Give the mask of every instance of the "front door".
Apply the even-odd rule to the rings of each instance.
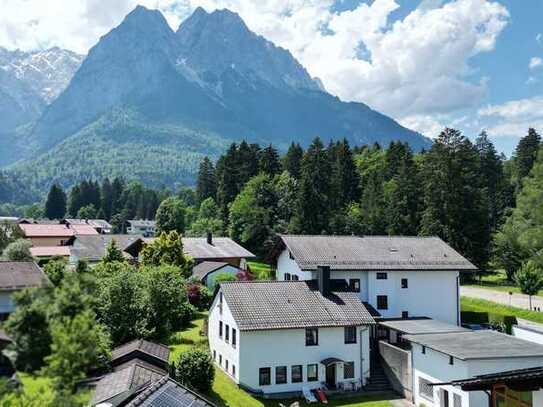
[[[326,384],[328,388],[333,389],[336,387],[336,365],[337,364],[333,363],[326,367]]]
[[[441,407],[449,407],[449,393],[447,390],[443,390],[442,388],[441,393]]]

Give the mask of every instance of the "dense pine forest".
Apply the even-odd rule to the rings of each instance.
[[[24,216],[58,218],[66,217],[105,218],[112,223],[117,233],[125,232],[126,220],[135,218],[156,219],[161,230],[175,229],[186,235],[199,236],[209,231],[217,235],[228,235],[259,255],[265,256],[278,233],[384,235],[438,235],[482,269],[504,268],[510,277],[528,259],[540,259],[543,247],[543,154],[537,157],[541,144],[541,137],[532,129],[520,140],[513,157],[508,159],[498,153],[484,131],[472,142],[455,129],[444,129],[429,150],[414,154],[407,144],[394,142],[385,148],[378,145],[351,147],[346,140],[333,141],[327,146],[317,137],[306,150],[294,142],[283,156],[271,145],[263,147],[245,142],[234,144],[214,163],[206,157],[200,164],[196,189],[186,188],[174,194],[166,189],[156,190],[137,182],[120,179],[81,182],[66,193],[56,184],[50,189],[46,204],[21,207],[3,205],[2,212]]]

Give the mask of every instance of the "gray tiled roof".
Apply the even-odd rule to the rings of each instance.
[[[137,397],[126,405],[128,407],[183,407],[215,407],[215,405],[205,399],[200,395],[186,388],[182,385],[174,381],[168,377],[164,377],[145,388]]]
[[[300,267],[305,270],[314,270],[321,265],[326,265],[337,270],[476,270],[476,267],[438,237],[415,237],[355,236],[334,236],[282,235],[281,240],[291,253]]]
[[[380,321],[379,325],[401,332],[407,334],[428,334],[435,333],[458,332],[467,332],[468,329],[455,325],[431,319],[428,318],[424,319],[413,319],[391,320]]]
[[[197,278],[201,279],[205,278],[208,274],[224,267],[229,264],[225,262],[205,261],[198,264],[193,267],[192,271],[192,275]]]
[[[462,360],[477,359],[489,359],[531,357],[543,357],[543,346],[535,343],[526,341],[509,335],[489,330],[434,334],[408,335],[402,337],[407,340],[427,347],[434,350],[457,358]]]
[[[71,251],[72,256],[76,257],[77,259],[89,261],[99,261],[104,257],[107,247],[112,239],[116,242],[118,248],[122,250],[142,237],[141,235],[130,235],[126,234],[110,235],[87,235],[77,236]]]
[[[139,351],[147,354],[163,361],[168,362],[170,352],[168,347],[165,345],[148,341],[143,339],[137,339],[122,345],[112,350],[112,361],[116,361],[115,360],[129,354],[135,351]]]
[[[34,262],[24,262],[0,261],[0,291],[5,290],[15,290],[34,287],[41,287],[50,283],[47,277],[40,267]]]
[[[156,221],[152,220],[128,220],[127,222],[133,227],[156,227]]]
[[[195,259],[207,259],[230,258],[251,258],[256,256],[238,244],[231,239],[226,237],[212,237],[212,244],[208,244],[206,238],[199,238],[183,237],[182,241],[185,253],[186,253]]]
[[[345,326],[369,324],[375,323],[373,318],[354,292],[332,292],[325,297],[319,292],[314,281],[257,281],[245,282],[238,281],[221,283],[220,288],[238,326],[241,331],[274,329]]]
[[[91,405],[95,405],[104,402],[122,394],[136,389],[140,387],[157,381],[166,375],[166,372],[157,368],[151,369],[147,366],[142,366],[136,362],[131,364],[125,368],[108,374],[98,381],[93,396]]]

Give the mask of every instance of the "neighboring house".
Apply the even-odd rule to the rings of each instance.
[[[517,318],[517,325],[512,325],[512,335],[519,338],[543,345],[543,325],[535,322],[524,320]]]
[[[277,393],[300,393],[305,388],[310,389],[325,386],[337,389],[358,389],[365,384],[370,374],[369,331],[375,321],[355,293],[330,291],[329,269],[322,268],[319,281],[274,281],[226,282],[221,284],[214,297],[209,313],[208,334],[210,350],[216,365],[221,369],[236,383],[246,390],[266,395]]]
[[[213,237],[210,233],[206,238],[182,237],[183,249],[186,255],[190,257],[198,264],[205,261],[222,262],[227,263],[235,267],[242,269],[246,269],[246,259],[255,257],[255,255],[238,244],[231,239],[226,237]],[[151,239],[142,238],[125,249],[125,251],[131,254],[134,258],[138,259],[144,244],[154,241]]]
[[[40,264],[48,261],[55,257],[55,258],[59,257],[64,258],[68,260],[70,256],[70,246],[38,246],[34,247],[30,247],[30,251],[33,257],[38,260]]]
[[[113,371],[100,377],[87,380],[87,384],[94,387],[91,403],[91,406],[116,407],[132,406],[167,407],[189,406],[200,407],[214,407],[214,405],[198,394],[169,378],[168,373],[169,348],[164,345],[143,340],[135,340],[113,349],[111,363]]]
[[[483,391],[466,392],[448,383],[457,380],[500,372],[507,370],[513,370],[543,366],[543,346],[519,339],[509,335],[489,330],[475,331],[410,335],[406,335],[402,338],[410,343],[413,369],[413,401],[416,406],[423,404],[429,407],[489,407],[488,395]]]
[[[192,276],[198,279],[209,288],[214,287],[215,283],[215,279],[218,275],[223,274],[229,274],[235,276],[242,270],[237,267],[233,266],[225,262],[204,261],[194,266],[192,270]]]
[[[439,386],[448,385],[459,387],[465,392],[469,392],[476,391],[480,392],[485,391],[489,396],[490,402],[488,407],[538,407],[543,406],[543,367],[505,371],[491,374],[479,375],[469,379],[457,380],[447,383],[440,383]]]
[[[154,237],[156,233],[156,222],[152,220],[128,220],[129,227],[127,229],[127,233],[130,234],[141,235],[145,237]]]
[[[107,234],[111,233],[113,228],[111,224],[109,224],[106,220],[102,219],[66,219],[61,222],[70,226],[79,225],[86,225],[90,226],[95,229],[97,233],[102,234]]]
[[[8,314],[14,311],[15,307],[11,296],[16,292],[26,288],[42,287],[50,284],[48,278],[39,266],[34,262],[24,262],[0,261],[0,320]]]
[[[79,261],[84,261],[90,264],[97,263],[104,257],[107,248],[111,241],[114,240],[118,248],[122,250],[136,241],[142,238],[142,236],[134,235],[126,235],[98,234],[96,235],[78,236],[70,240],[71,247],[70,256],[70,263],[75,264]],[[132,258],[130,254],[123,252],[128,259]]]
[[[275,264],[277,280],[310,280],[315,278],[317,266],[322,265],[331,267],[331,277],[334,285],[342,286],[356,292],[361,300],[370,304],[385,318],[424,316],[458,325],[460,324],[459,276],[461,272],[474,272],[476,267],[440,239],[436,237],[402,237],[308,236],[282,235],[271,256]]]
[[[77,236],[87,236],[98,235],[98,233],[95,228],[91,226],[86,224],[82,225],[75,224],[73,225],[69,225],[68,227],[74,231],[74,235]]]
[[[70,238],[74,236],[76,232],[64,225],[58,224],[46,224],[24,223],[20,223],[19,227],[22,231],[24,237],[30,241],[34,247],[41,246],[61,246],[66,245]]]

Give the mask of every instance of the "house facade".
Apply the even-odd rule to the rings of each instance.
[[[21,223],[18,227],[22,230],[24,238],[25,238],[31,242],[32,246],[38,247],[62,246],[67,244],[68,242],[75,234],[74,230],[70,229],[66,225],[56,224],[45,224]]]
[[[141,235],[145,237],[154,237],[156,233],[156,222],[153,220],[128,220],[129,227],[127,229],[127,233],[135,235]]]
[[[314,280],[317,264],[331,266],[331,278],[336,284],[357,292],[361,301],[369,303],[385,318],[430,317],[447,323],[460,324],[459,276],[461,272],[473,272],[477,268],[437,237],[367,237],[345,236],[295,236],[283,235],[271,256],[275,263],[277,280]]]
[[[326,275],[319,283],[312,281],[275,281],[231,282],[221,283],[210,308],[208,333],[210,350],[216,365],[245,390],[265,395],[281,393],[300,393],[305,388],[311,389],[323,387],[342,389],[358,389],[365,384],[370,374],[369,331],[374,322],[370,314],[354,293],[329,291]]]
[[[194,266],[192,270],[192,276],[198,279],[209,288],[212,289],[215,285],[215,279],[220,275],[226,274],[230,275],[234,277],[241,271],[241,269],[230,264],[225,262],[208,261],[204,261]]]

